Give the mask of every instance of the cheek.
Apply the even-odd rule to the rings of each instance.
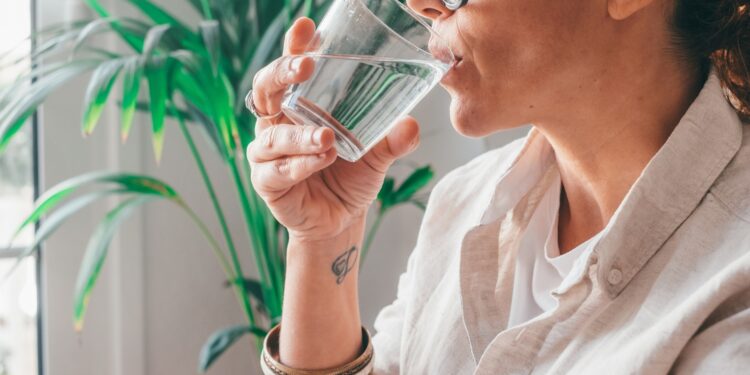
[[[581,37],[581,29],[593,29],[585,26],[583,22],[590,21],[592,5],[587,2],[553,2],[538,0],[513,1],[509,0],[480,1],[472,11],[464,14],[456,13],[458,30],[469,49],[477,72],[481,80],[503,80],[502,88],[516,92],[523,92],[530,86],[544,80],[542,76],[553,73],[570,62],[571,52],[580,49]]]

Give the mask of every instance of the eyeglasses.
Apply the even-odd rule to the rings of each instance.
[[[454,11],[458,9],[466,4],[468,0],[441,0],[447,9]]]

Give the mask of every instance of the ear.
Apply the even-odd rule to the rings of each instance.
[[[623,20],[629,17],[647,6],[653,2],[653,0],[608,0],[608,12],[611,17],[616,20]]]

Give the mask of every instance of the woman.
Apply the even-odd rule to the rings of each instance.
[[[253,184],[290,236],[282,323],[268,335],[262,363],[266,373],[289,373],[303,368],[313,373],[497,374],[514,373],[740,373],[750,368],[750,130],[741,122],[750,111],[750,0],[593,0],[587,1],[495,0],[443,1],[410,0],[407,5],[430,19],[460,60],[441,83],[452,94],[451,120],[462,135],[479,137],[527,123],[535,124],[527,138],[488,152],[443,178],[431,195],[416,247],[400,282],[397,300],[379,314],[373,339],[362,329],[358,308],[356,259],[362,240],[367,208],[375,198],[389,166],[418,146],[418,126],[414,119],[404,118],[382,142],[355,164],[336,159],[331,129],[295,125],[278,113],[285,86],[308,79],[315,68],[309,57],[284,57],[259,72],[249,101],[260,115],[256,140],[248,148]],[[288,56],[300,54],[315,31],[311,20],[301,19],[289,31],[284,50]]]

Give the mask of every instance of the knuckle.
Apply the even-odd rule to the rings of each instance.
[[[290,171],[290,177],[295,181],[301,180],[307,176],[309,171],[313,166],[313,164],[310,157],[299,157],[294,160],[291,166]]]
[[[298,181],[300,178],[301,174],[299,170],[299,163],[297,162],[293,162],[289,164],[290,166],[288,170],[288,176],[290,180],[294,181]]]
[[[271,74],[272,74],[273,82],[278,86],[286,86],[286,83],[282,81],[286,73],[285,64],[287,59],[281,58],[275,61],[272,65],[272,69]]]
[[[278,160],[274,163],[275,171],[277,174],[282,175],[286,175],[289,173],[290,167],[290,163],[289,158],[284,158],[279,160]]]
[[[306,126],[303,131],[303,133],[302,137],[305,143],[306,142],[312,143],[313,141],[314,134],[316,130],[317,127],[313,126]]]
[[[263,132],[262,141],[262,146],[268,149],[274,148],[273,147],[277,137],[277,127],[275,126],[271,126]]]
[[[301,145],[304,143],[305,139],[305,130],[303,129],[295,129],[291,131],[290,140],[293,144],[297,145]]]

